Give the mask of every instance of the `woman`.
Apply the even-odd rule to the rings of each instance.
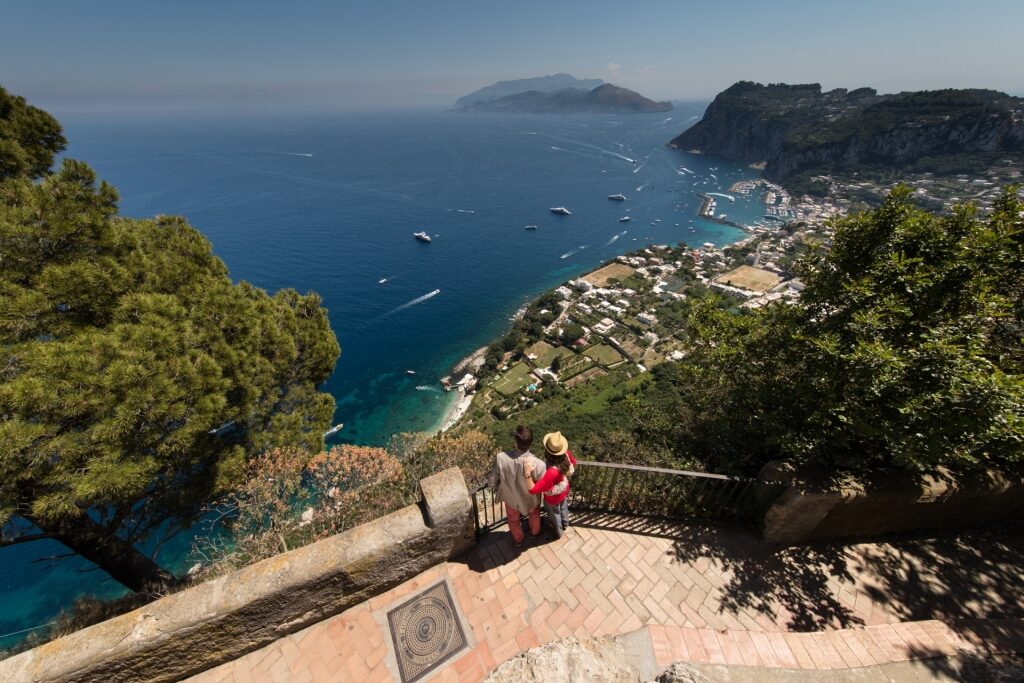
[[[546,514],[556,539],[560,538],[569,525],[568,496],[570,489],[569,479],[577,462],[568,449],[568,442],[559,431],[544,435],[543,442],[547,467],[543,476],[534,483],[532,462],[524,466],[525,486],[529,494],[543,494],[543,501]]]

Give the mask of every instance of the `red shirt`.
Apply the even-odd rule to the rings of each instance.
[[[570,490],[568,478],[564,477],[557,467],[552,466],[548,468],[543,476],[529,491],[531,494],[544,493],[544,501],[551,505],[556,505],[562,502],[567,496]],[[547,492],[561,483],[565,479],[565,488],[555,495],[548,495]],[[571,465],[575,466],[577,462],[571,452],[567,450],[566,454]]]

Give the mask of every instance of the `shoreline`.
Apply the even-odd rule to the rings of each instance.
[[[466,395],[460,387],[452,390],[459,394],[459,399],[450,402],[428,433],[446,432],[458,423],[468,410],[472,401],[474,394]],[[483,364],[489,344],[478,348],[457,362],[452,368],[451,372],[440,380],[442,383],[452,377],[470,370],[475,373]],[[449,390],[446,394],[453,393]]]

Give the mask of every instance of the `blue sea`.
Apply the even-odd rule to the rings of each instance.
[[[697,218],[698,191],[725,193],[734,181],[758,176],[754,170],[722,160],[668,149],[664,144],[699,118],[704,106],[693,104],[662,114],[588,116],[472,115],[436,112],[252,115],[61,115],[70,144],[66,155],[87,161],[120,191],[122,214],[139,217],[179,213],[208,237],[234,277],[273,291],[284,287],[320,292],[343,350],[335,372],[324,387],[337,401],[336,421],[346,424],[333,441],[384,445],[393,433],[437,429],[454,396],[441,391],[437,381],[461,358],[505,332],[516,309],[532,297],[619,254],[653,243],[723,244],[743,237],[740,230]],[[44,541],[0,549],[0,648],[25,636],[5,634],[47,623],[77,595],[112,597],[125,591],[80,557],[57,558],[68,551],[55,542]],[[751,223],[763,214],[756,197],[737,195],[734,202],[721,196],[718,210],[737,222]],[[163,547],[157,559],[176,572],[188,568],[188,537]],[[415,240],[412,233],[423,230],[433,237],[430,245]],[[567,206],[572,216],[551,215],[554,206]],[[606,199],[612,192],[627,195],[625,203]]]

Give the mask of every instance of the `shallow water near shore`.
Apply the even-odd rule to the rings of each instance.
[[[121,192],[121,212],[127,215],[181,214],[208,237],[236,280],[243,279],[272,291],[285,287],[320,292],[343,350],[335,372],[323,388],[337,399],[336,421],[346,424],[332,441],[382,445],[393,433],[438,429],[457,394],[440,392],[438,381],[457,361],[504,332],[514,311],[530,298],[621,253],[652,243],[724,244],[744,236],[738,229],[698,219],[699,192],[724,193],[737,180],[758,177],[757,171],[722,160],[667,149],[664,144],[696,120],[704,105],[683,106],[670,113],[609,116],[469,115],[431,112],[245,117],[183,115],[108,117],[61,115],[72,156],[88,162]],[[0,635],[45,623],[78,595],[114,596],[124,590],[81,558],[42,559],[67,552],[59,544],[46,541],[0,549]],[[719,198],[719,210],[738,222],[753,223],[763,212],[756,195]],[[175,571],[187,569],[189,540],[185,535],[161,549],[158,560]],[[415,240],[411,234],[422,229],[434,237],[430,245]],[[555,206],[567,206],[572,216],[550,214]],[[615,192],[629,197],[624,203],[606,199]],[[20,639],[21,635],[0,639],[0,648]]]

